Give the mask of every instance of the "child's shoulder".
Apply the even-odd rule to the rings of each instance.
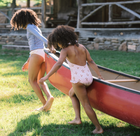
[[[31,29],[37,27],[33,24],[28,24],[27,27],[27,29]]]
[[[79,44],[79,47],[86,49],[84,45],[83,44]]]
[[[80,48],[81,47],[84,47],[84,45],[79,43]]]

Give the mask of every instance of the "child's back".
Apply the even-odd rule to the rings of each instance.
[[[71,72],[71,82],[74,83],[79,83],[77,82],[84,84],[82,85],[88,86],[92,83],[93,79],[92,75],[90,71],[86,62],[86,57],[87,59],[86,54],[87,54],[86,51],[85,47],[82,45],[78,45],[80,46],[73,45],[75,46],[69,46],[66,48],[62,49],[64,53],[65,51],[67,56],[67,61],[69,65]]]
[[[69,46],[66,48],[63,49],[66,50],[67,50],[67,58],[71,63],[82,66],[86,65],[86,50],[84,46],[80,44],[78,45],[80,46],[73,45],[75,46]]]

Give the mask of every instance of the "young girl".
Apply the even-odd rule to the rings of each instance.
[[[91,132],[95,134],[98,133],[103,133],[103,130],[100,125],[97,119],[96,115],[91,106],[89,102],[86,90],[86,87],[90,85],[92,83],[93,79],[90,71],[87,65],[87,62],[96,73],[97,73],[98,77],[102,79],[102,78],[99,71],[97,66],[92,59],[87,49],[82,45],[77,43],[77,36],[72,27],[66,26],[61,25],[54,29],[54,31],[49,35],[48,40],[48,44],[50,48],[53,45],[56,49],[58,45],[59,47],[63,49],[61,50],[59,59],[54,65],[50,71],[45,77],[41,78],[39,82],[42,83],[46,80],[60,68],[62,64],[65,60],[66,59],[69,65],[71,72],[71,77],[72,87],[70,91],[69,90],[70,97],[72,101],[73,107],[75,111],[76,117],[73,121],[69,122],[71,124],[81,124],[80,109],[80,105],[79,101],[80,101],[87,115],[92,122],[95,126],[95,130],[94,130]]]
[[[28,59],[23,66],[22,69],[24,71],[28,69],[28,74],[29,82],[36,94],[42,103],[43,105],[44,106],[36,110],[43,110],[47,111],[50,109],[54,99],[50,92],[48,87],[46,83],[44,82],[41,84],[39,84],[39,79],[43,77],[45,73],[45,58],[44,47],[44,43],[47,44],[47,39],[43,36],[41,31],[38,27],[38,26],[41,22],[38,18],[36,14],[33,10],[27,9],[20,9],[14,14],[10,22],[12,27],[13,28],[18,30],[19,28],[27,29],[27,37],[30,50],[30,55]],[[42,92],[41,89],[41,87],[47,97],[47,102]],[[55,50],[53,49],[51,50],[55,52]]]

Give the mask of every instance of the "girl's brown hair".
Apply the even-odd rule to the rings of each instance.
[[[16,11],[12,17],[11,21],[10,22],[10,23],[12,27],[13,28],[18,30],[20,28],[26,28],[27,24],[32,24],[36,25],[36,26],[40,24],[41,22],[37,16],[37,15],[33,10],[29,9],[21,9],[17,11]]]
[[[58,43],[62,45],[62,48],[65,48],[69,46],[70,45],[75,45],[76,43],[76,46],[79,46],[78,41],[77,43],[78,38],[77,34],[74,32],[74,28],[69,26],[64,25],[60,25],[59,27],[58,25],[48,37],[48,42],[49,48],[52,44],[55,48],[59,47],[57,45]]]

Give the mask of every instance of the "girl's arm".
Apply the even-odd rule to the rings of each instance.
[[[43,42],[47,45],[48,44],[48,40],[40,33],[35,29],[34,29],[32,25],[28,24],[27,26],[27,30],[34,35]],[[55,53],[56,51],[54,47],[52,45],[52,48],[50,49],[52,53]]]
[[[67,53],[66,49],[62,49],[60,53],[60,55],[59,59],[53,66],[47,75],[40,79],[39,82],[42,83],[46,80],[58,70],[62,65],[66,58],[67,54]]]
[[[96,64],[92,59],[90,55],[90,54],[86,48],[87,59],[89,66],[95,71],[98,76],[98,78],[103,79],[103,77],[102,77]]]
[[[42,41],[47,45],[48,41],[43,35],[36,30],[34,28],[32,25],[28,24],[27,26],[27,30],[30,32]]]

